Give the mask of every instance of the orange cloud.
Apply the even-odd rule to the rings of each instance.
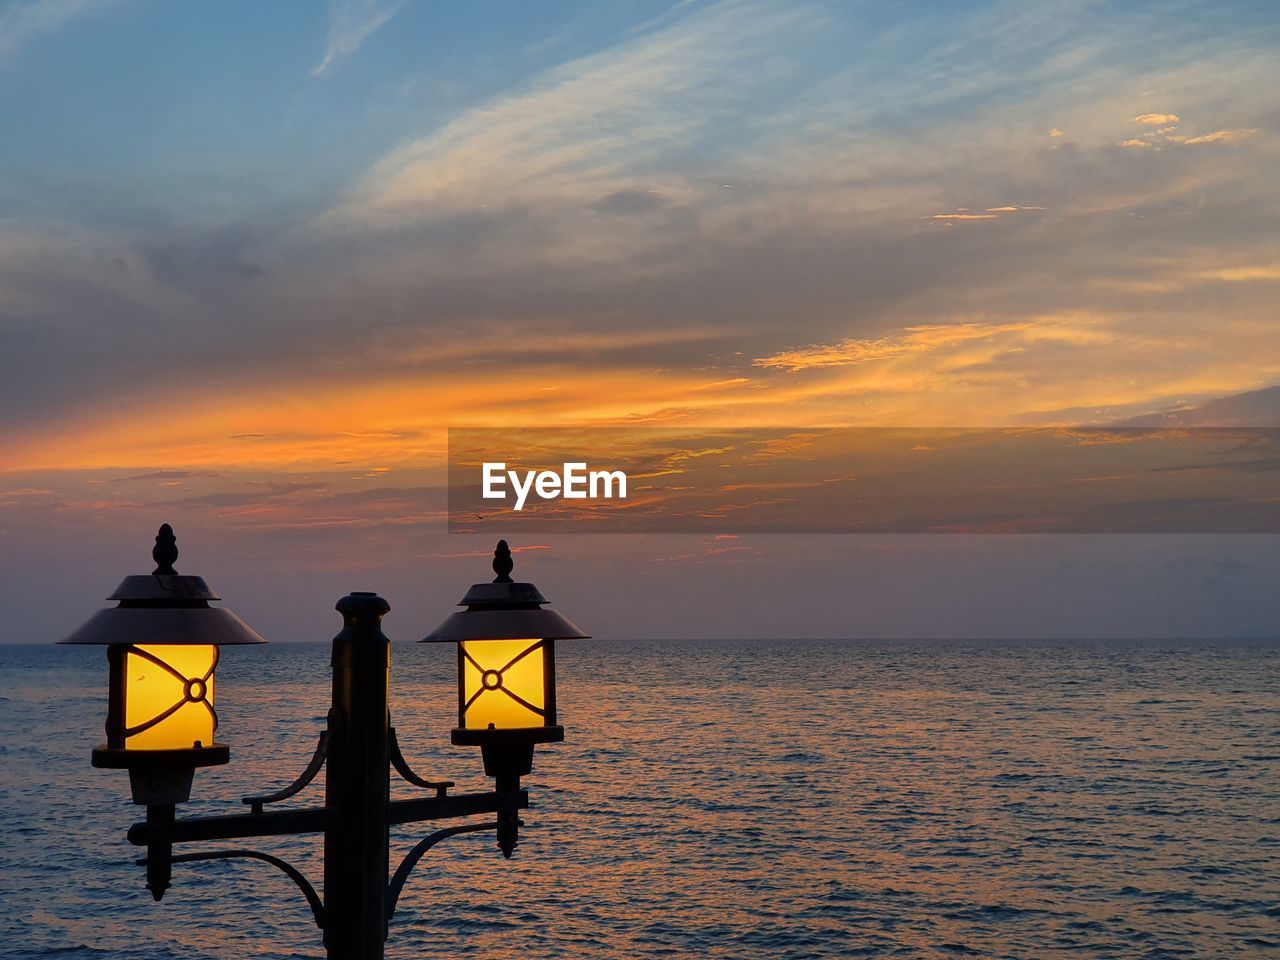
[[[1174,132],[1177,127],[1170,125],[1156,128],[1144,133],[1140,136],[1123,140],[1118,144],[1123,148],[1136,149],[1161,148],[1165,146],[1197,146],[1211,144],[1229,144],[1238,143],[1253,137],[1259,132],[1257,128],[1246,128],[1224,129],[1190,137]],[[1153,117],[1163,117],[1166,115],[1143,115]]]
[[[349,464],[363,472],[377,466],[423,465],[443,462],[447,426],[505,426],[619,422],[632,414],[678,403],[688,412],[734,404],[725,391],[703,391],[705,373],[534,367],[522,372],[507,366],[499,377],[483,372],[434,373],[429,377],[409,374],[335,387],[329,381],[306,381],[246,390],[231,383],[216,391],[204,389],[156,403],[149,396],[137,397],[118,410],[92,413],[53,427],[41,426],[5,445],[0,471],[113,467],[234,466],[251,461],[255,466],[288,469]],[[539,390],[550,377],[561,388],[551,393]]]
[[[1280,263],[1274,264],[1232,267],[1201,271],[1197,276],[1207,279],[1235,282],[1274,281],[1280,280]]]
[[[950,325],[925,325],[909,327],[902,336],[873,339],[849,339],[833,345],[814,345],[754,360],[755,366],[783,369],[793,372],[818,367],[842,366],[899,357],[908,354],[934,351],[948,345],[992,337],[1002,333],[1025,330],[1034,325],[1029,320],[1001,324],[966,323]]]
[[[1217,143],[1236,143],[1256,135],[1258,131],[1256,128],[1240,128],[1238,129],[1227,129],[1215,131],[1211,133],[1185,139],[1177,138],[1175,142],[1179,142],[1189,145],[1195,145]]]

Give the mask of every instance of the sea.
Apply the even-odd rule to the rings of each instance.
[[[484,832],[450,838],[432,849],[412,873],[390,928],[388,958],[956,958],[1280,958],[1280,641],[714,641],[562,642],[558,656],[565,743],[537,749],[520,846],[507,862]],[[106,660],[97,647],[0,646],[0,957],[142,960],[322,958],[321,935],[302,896],[284,874],[258,860],[179,863],[163,903],[153,903],[125,833],[142,811],[130,803],[126,774],[89,767],[105,710]],[[218,675],[219,738],[233,750],[228,766],[200,770],[182,816],[243,811],[239,797],[285,786],[307,765],[329,703],[329,662],[325,643],[225,649]],[[459,792],[489,789],[477,751],[448,743],[454,717],[453,654],[439,645],[394,644],[392,650],[392,716],[404,752],[420,776],[453,780]],[[321,885],[318,837],[231,841],[284,857]],[[392,865],[433,826],[394,827]],[[319,781],[289,804],[321,804]],[[395,797],[423,792],[396,780]]]

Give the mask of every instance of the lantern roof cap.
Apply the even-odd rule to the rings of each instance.
[[[473,584],[458,605],[463,606],[509,606],[513,604],[523,604],[544,605],[550,603],[533,583],[513,582],[502,583],[494,582]]]
[[[107,599],[117,601],[137,602],[144,601],[156,606],[183,604],[192,601],[208,601],[221,599],[208,585],[202,577],[187,575],[151,575],[127,575]]]
[[[228,609],[209,607],[209,601],[220,599],[202,577],[178,574],[174,567],[178,552],[172,527],[166,522],[159,529],[151,555],[157,566],[150,575],[128,575],[107,599],[117,601],[117,607],[100,610],[60,644],[109,644],[224,645],[266,643],[264,639]]]
[[[561,614],[543,607],[549,603],[534,584],[513,581],[510,575],[514,566],[511,551],[505,540],[500,540],[495,550],[492,566],[497,575],[492,582],[473,584],[459,603],[467,609],[453,614],[420,642],[446,642],[487,639],[581,639],[590,637]]]

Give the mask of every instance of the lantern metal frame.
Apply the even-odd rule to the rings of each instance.
[[[590,636],[556,611],[545,608],[549,602],[533,583],[512,581],[514,561],[507,541],[498,541],[491,567],[496,575],[492,582],[473,584],[458,605],[466,608],[449,616],[420,643],[455,643],[457,648],[458,726],[451,731],[451,740],[455,745],[480,746],[486,774],[494,777],[500,789],[519,789],[520,778],[530,773],[536,744],[563,742],[565,730],[558,723],[555,669],[555,640],[585,639]],[[479,728],[466,726],[467,710],[484,689],[469,698],[466,693],[465,675],[467,660],[483,675],[499,674],[499,683],[488,690],[500,690],[545,721],[539,726],[512,728]],[[501,674],[535,650],[543,651],[543,704],[541,709],[503,687]],[[530,645],[499,670],[487,670],[466,651],[467,644],[512,640],[528,640]]]
[[[538,743],[563,742],[563,728],[557,724],[557,702],[555,692],[555,638],[518,638],[529,640],[529,645],[502,667],[496,669],[483,667],[466,648],[467,643],[484,643],[488,638],[472,638],[457,642],[458,670],[458,725],[451,733],[452,744],[476,746],[503,734],[514,735]],[[527,710],[543,718],[544,724],[534,727],[492,729],[466,726],[466,713],[484,692],[501,692]],[[513,666],[536,651],[542,651],[543,696],[544,706],[538,707],[506,687],[502,675]],[[482,686],[470,698],[465,695],[465,666],[468,661],[482,676]],[[490,687],[486,681],[489,675],[496,675],[499,683]],[[419,642],[443,642],[433,639]]]
[[[220,598],[201,577],[179,574],[174,567],[179,555],[172,527],[166,523],[159,528],[151,554],[157,568],[149,575],[127,576],[107,599],[117,601],[116,607],[100,610],[61,643],[76,645],[106,645],[109,668],[108,708],[105,726],[106,742],[93,750],[90,763],[97,768],[128,769],[134,802],[143,805],[163,805],[188,801],[195,769],[229,762],[229,746],[214,741],[219,720],[210,696],[222,646],[258,644],[267,642],[230,610],[209,606]],[[138,725],[128,726],[129,686],[127,672],[130,656],[139,656],[183,683],[182,697]],[[129,739],[164,722],[189,703],[202,703],[211,714],[210,743],[196,742],[189,747],[153,748],[130,746]],[[189,677],[145,647],[195,647],[211,649],[211,664],[197,677]],[[194,685],[199,683],[199,696],[193,696]]]
[[[497,775],[489,770],[489,751],[533,755],[529,737],[513,745],[506,736],[492,739],[486,749],[486,772],[497,777],[494,791],[451,795],[452,781],[424,779],[414,772],[402,754],[388,708],[390,642],[380,626],[391,606],[375,593],[355,592],[336,602],[344,624],[332,643],[332,700],[326,723],[309,764],[292,783],[274,792],[242,797],[248,814],[177,818],[172,797],[134,799],[147,806],[147,817],[127,830],[130,843],[145,847],[148,855],[135,861],[147,869],[147,887],[158,902],[170,884],[172,864],[241,858],[264,862],[282,871],[303,893],[331,960],[382,960],[389,926],[407,880],[424,854],[444,839],[469,833],[494,832],[503,856],[510,858],[518,842],[519,812],[529,806],[529,794],[503,763]],[[275,855],[248,849],[205,850],[174,855],[174,844],[321,833],[324,846],[322,895],[300,870]],[[132,777],[139,768],[157,781],[184,770],[193,751],[121,750],[108,746],[94,751],[95,766],[128,765]],[[489,814],[495,819],[443,828],[423,837],[390,873],[390,829],[394,826]],[[323,806],[267,811],[264,807],[296,796],[325,771]],[[410,785],[430,791],[430,796],[391,800],[389,791],[392,770]],[[102,611],[66,642],[103,643],[103,615]],[[193,752],[212,763],[226,762],[227,748],[219,743]],[[505,734],[528,731],[476,731]],[[120,635],[109,629],[110,643]],[[551,614],[534,605],[536,614]]]

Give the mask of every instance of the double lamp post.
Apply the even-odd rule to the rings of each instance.
[[[331,960],[381,960],[391,917],[408,876],[424,853],[441,840],[461,833],[493,831],[503,856],[510,858],[518,841],[519,811],[529,805],[519,780],[530,772],[535,744],[563,741],[563,728],[557,724],[554,641],[588,636],[552,609],[533,584],[511,581],[513,562],[506,541],[499,541],[493,561],[494,581],[472,585],[456,611],[421,642],[457,644],[458,725],[452,732],[453,744],[480,747],[486,774],[495,780],[491,792],[450,794],[451,782],[426,780],[413,771],[401,753],[388,711],[389,642],[379,626],[390,605],[374,593],[353,592],[336,603],[344,625],[332,642],[332,703],[312,760],[293,783],[273,793],[242,798],[250,813],[207,817],[175,818],[176,805],[189,799],[195,768],[228,763],[229,747],[216,741],[215,674],[221,646],[266,642],[230,610],[209,605],[218,598],[201,577],[176,573],[177,548],[172,529],[165,523],[156,538],[153,574],[126,577],[110,598],[118,606],[99,611],[62,643],[106,645],[110,673],[105,742],[91,752],[94,767],[128,769],[133,802],[146,807],[146,819],[128,830],[129,842],[146,848],[147,887],[158,902],[170,884],[172,863],[246,857],[273,865],[290,877],[307,899]],[[322,896],[296,867],[265,852],[237,849],[174,854],[174,844],[300,834],[324,835]],[[487,814],[493,819],[442,828],[422,838],[391,874],[388,857],[391,826]],[[324,769],[324,806],[269,811],[264,808],[301,792]],[[391,801],[391,771],[429,795]]]

